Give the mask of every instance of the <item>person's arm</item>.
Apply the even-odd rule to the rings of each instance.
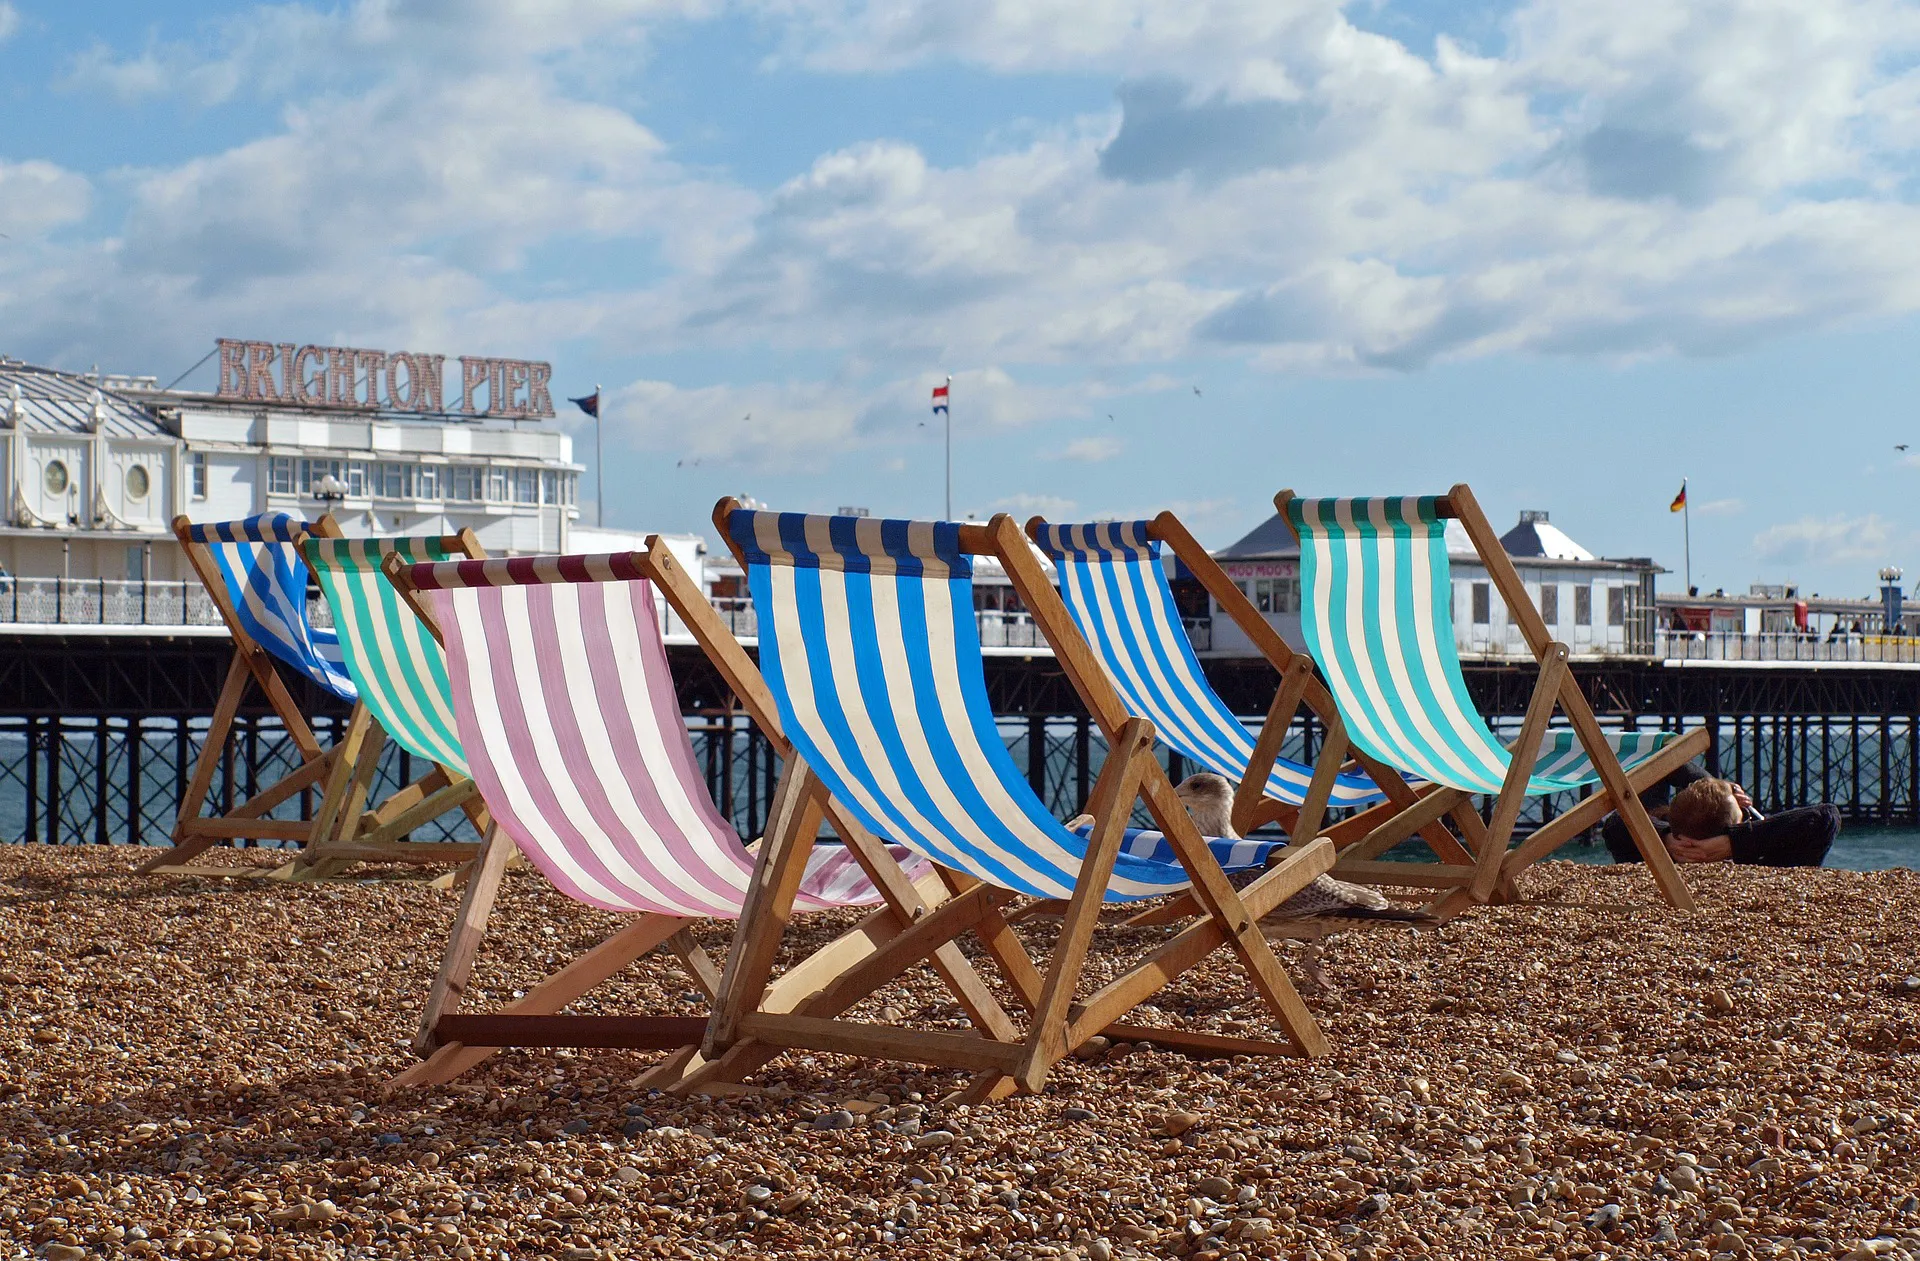
[[[1726,835],[1730,861],[1743,864],[1782,867],[1822,865],[1840,828],[1840,818],[1834,806],[1821,804],[1782,812],[1767,818],[1737,825]]]

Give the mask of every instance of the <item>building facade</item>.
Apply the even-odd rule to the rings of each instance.
[[[579,466],[572,462],[571,438],[554,428],[550,403],[538,409],[506,392],[480,408],[469,386],[462,410],[425,412],[397,405],[368,381],[380,368],[362,361],[363,391],[307,392],[236,388],[223,369],[221,391],[213,394],[160,390],[153,378],[67,373],[0,357],[0,485],[6,497],[0,525],[0,565],[12,577],[139,581],[189,578],[170,528],[175,514],[212,522],[280,510],[311,519],[331,510],[348,534],[443,534],[471,527],[493,554],[565,551],[574,518]],[[539,400],[545,404],[545,364],[520,364],[540,385]]]

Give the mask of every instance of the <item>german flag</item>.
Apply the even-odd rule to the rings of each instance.
[[[1682,486],[1670,504],[1669,512],[1681,512],[1687,507],[1687,487],[1684,478]]]

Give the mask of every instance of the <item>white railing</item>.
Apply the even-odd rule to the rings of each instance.
[[[1670,661],[1766,662],[1920,664],[1920,638],[1860,634],[1826,637],[1785,632],[1749,633],[1730,631],[1686,631],[1663,629],[1658,632],[1659,655]]]
[[[982,647],[988,649],[1001,648],[1034,649],[1044,652],[1052,651],[1047,641],[1028,613],[988,610],[976,610],[976,618]]]
[[[199,582],[0,577],[0,624],[48,625],[215,626],[222,624],[219,613]]]

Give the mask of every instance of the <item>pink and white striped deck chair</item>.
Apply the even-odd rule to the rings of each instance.
[[[788,763],[771,812],[779,819],[799,764],[767,716],[775,713],[748,658],[657,538],[646,553],[405,563],[395,557],[386,571],[444,642],[460,744],[494,822],[422,1022],[420,1049],[429,1056],[395,1084],[445,1082],[504,1046],[586,1046],[677,1051],[654,1075],[653,1085],[696,1085],[726,1075],[695,1056],[706,1016],[558,1015],[561,1007],[663,942],[710,998],[720,972],[683,930],[699,919],[737,919],[753,874],[754,858],[708,794],[679,707],[655,603],[657,589],[675,606]],[[457,1011],[511,845],[565,894],[595,908],[637,914],[638,920],[495,1015]],[[780,978],[782,1004],[803,1012],[809,1001],[847,1006],[865,994],[834,994],[832,981],[947,893],[927,863],[860,835],[843,845],[820,847],[801,880],[795,904],[804,910],[880,906],[862,925]],[[990,1024],[997,1005],[975,979],[969,989]],[[744,1073],[772,1056],[734,1057]],[[946,962],[972,975],[957,953]],[[866,867],[888,886],[884,896]]]

